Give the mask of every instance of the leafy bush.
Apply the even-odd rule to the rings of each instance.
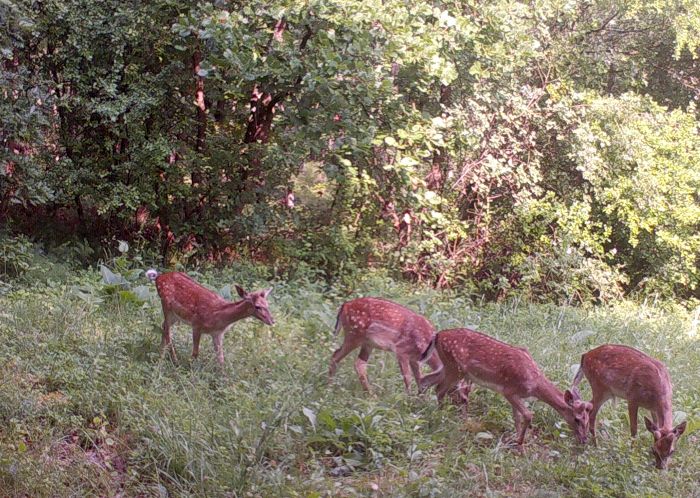
[[[34,247],[27,237],[21,235],[13,236],[4,231],[0,231],[0,274],[12,278],[20,276],[31,268],[31,264],[33,260]]]
[[[118,241],[118,250],[120,255],[113,258],[111,263],[112,269],[104,264],[99,265],[100,280],[98,284],[94,282],[73,286],[72,290],[75,295],[89,304],[98,304],[106,300],[117,299],[121,302],[139,304],[149,301],[154,295],[154,290],[146,281],[142,258],[138,256],[128,257],[129,245],[124,241]]]
[[[616,99],[592,97],[585,120],[576,131],[577,142],[573,154],[577,167],[587,184],[591,198],[592,218],[607,228],[609,235],[606,245],[615,249],[612,262],[625,269],[633,291],[690,297],[700,289],[700,267],[697,256],[700,251],[700,169],[697,164],[700,153],[700,133],[693,108],[668,112],[649,98],[628,94]]]
[[[547,254],[535,253],[528,255],[518,271],[522,275],[518,288],[528,300],[549,300],[565,304],[610,303],[622,299],[624,293],[623,288],[624,276],[602,260],[585,255],[582,250],[573,246],[556,246]]]
[[[320,409],[317,414],[313,409],[304,408],[303,412],[311,425],[311,435],[307,437],[307,443],[315,455],[322,457],[331,456],[335,465],[332,475],[339,475],[349,474],[357,470],[369,470],[380,469],[384,464],[384,460],[401,454],[405,451],[387,431],[391,426],[386,423],[386,410],[376,409],[366,413],[355,411],[345,414],[334,413],[327,409]]]
[[[525,277],[528,295],[559,301],[577,293],[585,301],[622,285],[624,292],[685,297],[700,297],[698,168],[697,47],[700,13],[694,0],[614,0],[589,4],[544,0],[534,9],[525,2],[409,2],[373,0],[330,0],[323,2],[252,1],[241,8],[233,3],[157,0],[127,5],[117,0],[51,1],[38,10],[19,2],[0,2],[0,88],[11,88],[0,97],[0,219],[9,226],[87,266],[113,257],[102,249],[122,239],[140,254],[170,267],[252,260],[271,266],[277,275],[322,272],[326,279],[354,278],[368,268],[387,268],[391,274],[439,288],[457,288],[501,299],[518,292]],[[13,246],[4,271],[24,272],[20,245]],[[582,258],[576,262],[561,255],[570,248]],[[568,278],[566,268],[582,268],[577,277]],[[590,269],[595,281],[582,277]]]

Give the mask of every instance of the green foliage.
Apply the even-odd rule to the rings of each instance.
[[[33,258],[34,247],[25,236],[12,237],[4,231],[0,233],[0,275],[7,277],[17,277],[30,269]]]
[[[26,287],[40,287],[45,286],[54,287],[67,280],[72,276],[75,269],[73,261],[61,259],[59,255],[47,255],[42,246],[31,241],[27,237],[20,235],[12,235],[0,229],[0,294],[8,293]]]
[[[385,454],[390,457],[399,456],[405,451],[391,435],[388,431],[387,425],[387,419],[398,418],[398,413],[393,417],[387,417],[386,410],[376,409],[368,413],[353,411],[346,415],[332,412],[326,409],[322,409],[317,413],[310,409],[304,407],[303,412],[312,426],[307,441],[314,455],[331,455],[336,466],[331,475],[346,475],[358,470],[373,470],[382,468],[385,458]]]
[[[89,265],[104,256],[100,249],[120,239],[165,266],[252,259],[289,272],[321,271],[327,279],[348,278],[374,266],[439,288],[458,287],[497,299],[521,292],[542,299],[584,302],[616,299],[620,292],[697,298],[700,291],[697,257],[697,142],[700,12],[693,0],[513,2],[360,0],[249,2],[245,4],[159,0],[137,4],[108,0],[54,0],[37,3],[4,1],[0,12],[0,220],[48,248],[84,246]]]
[[[143,262],[138,255],[132,257],[128,256],[129,248],[128,242],[118,240],[117,249],[120,254],[112,259],[110,264],[111,268],[104,264],[99,264],[100,279],[73,286],[71,290],[73,294],[90,305],[100,304],[110,300],[125,304],[141,305],[154,299],[156,294],[149,285],[144,273]]]
[[[697,258],[700,247],[700,170],[697,165],[700,154],[700,132],[691,107],[689,112],[678,110],[668,112],[650,100],[629,95],[616,99],[596,99],[591,103],[585,123],[576,131],[575,163],[589,189],[596,218],[610,229],[610,244],[616,251],[613,260],[624,266],[633,284],[640,288],[668,295],[680,295],[695,291],[700,283],[700,269]]]

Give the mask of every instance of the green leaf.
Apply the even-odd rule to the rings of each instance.
[[[316,427],[316,413],[312,410],[306,407],[303,407],[302,410],[303,413],[307,418],[311,424],[315,431]]]
[[[588,338],[596,334],[596,332],[592,330],[588,329],[584,329],[574,334],[570,339],[571,343],[575,344],[579,344],[583,342]]]
[[[112,272],[110,269],[103,265],[100,265],[100,271],[104,283],[110,285],[118,285],[127,284],[127,281],[120,275]]]
[[[133,288],[131,290],[136,298],[140,301],[146,302],[150,299],[151,293],[151,289],[149,286],[141,285]]]
[[[494,439],[494,436],[489,432],[479,432],[475,435],[475,439],[479,441],[488,441]]]

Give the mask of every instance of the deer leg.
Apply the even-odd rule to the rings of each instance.
[[[356,344],[349,340],[347,334],[344,343],[332,355],[329,367],[328,378],[329,384],[336,372],[338,363],[344,358],[351,352],[359,346],[359,344]]]
[[[444,376],[440,381],[437,387],[437,394],[438,404],[440,405],[443,403],[444,397],[448,392],[450,392],[454,385],[459,380],[460,376],[458,372],[443,367],[442,373]]]
[[[371,352],[371,346],[363,345],[358,356],[355,361],[355,370],[363,387],[367,392],[371,392],[371,390],[366,371],[367,367],[367,363]]]
[[[515,395],[505,395],[506,399],[509,401],[513,408],[514,414],[517,411],[520,418],[520,422],[519,424],[516,417],[517,445],[522,447],[527,429],[529,428],[532,418],[532,413],[523,402],[521,398]],[[521,426],[518,430],[517,425]]]
[[[518,435],[520,431],[522,426],[522,416],[521,418],[520,413],[516,407],[512,405],[512,411],[515,424],[516,435],[517,433]]]
[[[212,335],[213,344],[217,358],[218,363],[223,367],[224,363],[223,342],[223,332],[219,332],[219,333]]]
[[[164,353],[166,349],[170,344],[172,339],[170,329],[170,324],[168,322],[167,318],[165,318],[162,325],[161,353]]]
[[[410,393],[410,388],[411,374],[410,363],[409,359],[405,356],[401,356],[397,355],[397,359],[399,363],[400,370],[402,375],[405,387],[406,393]]]
[[[596,391],[594,391],[592,401],[592,408],[591,412],[589,416],[589,430],[591,434],[594,445],[597,445],[596,438],[596,433],[595,429],[597,413],[602,405],[607,399],[598,395],[596,395]]]
[[[419,390],[420,391],[421,380],[422,378],[420,370],[420,365],[418,361],[414,360],[410,360],[409,364],[415,380]]]
[[[161,346],[161,356],[169,349],[171,353],[173,361],[176,362],[177,358],[176,352],[172,340],[171,327],[177,320],[169,313],[164,310],[164,316]]]
[[[193,328],[192,330],[193,344],[192,355],[192,359],[196,359],[198,356],[199,352],[199,348],[201,335],[201,331],[197,329]]]
[[[628,410],[630,422],[630,426],[631,436],[634,438],[637,434],[638,412],[638,405],[632,401],[628,401]]]

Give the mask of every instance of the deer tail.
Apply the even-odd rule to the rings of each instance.
[[[580,383],[581,382],[584,375],[583,366],[583,361],[584,357],[582,354],[581,360],[581,364],[580,362],[579,368],[573,380],[572,385],[572,390],[577,388]]]
[[[435,334],[427,347],[420,356],[419,361],[422,362],[426,361],[433,353],[435,349],[437,338],[437,334]]]
[[[341,317],[345,304],[343,304],[340,308],[338,312],[335,324],[334,331],[334,336],[337,336],[342,327],[341,318]]]
[[[159,276],[159,272],[157,270],[153,269],[150,269],[145,272],[146,277],[152,282]]]

